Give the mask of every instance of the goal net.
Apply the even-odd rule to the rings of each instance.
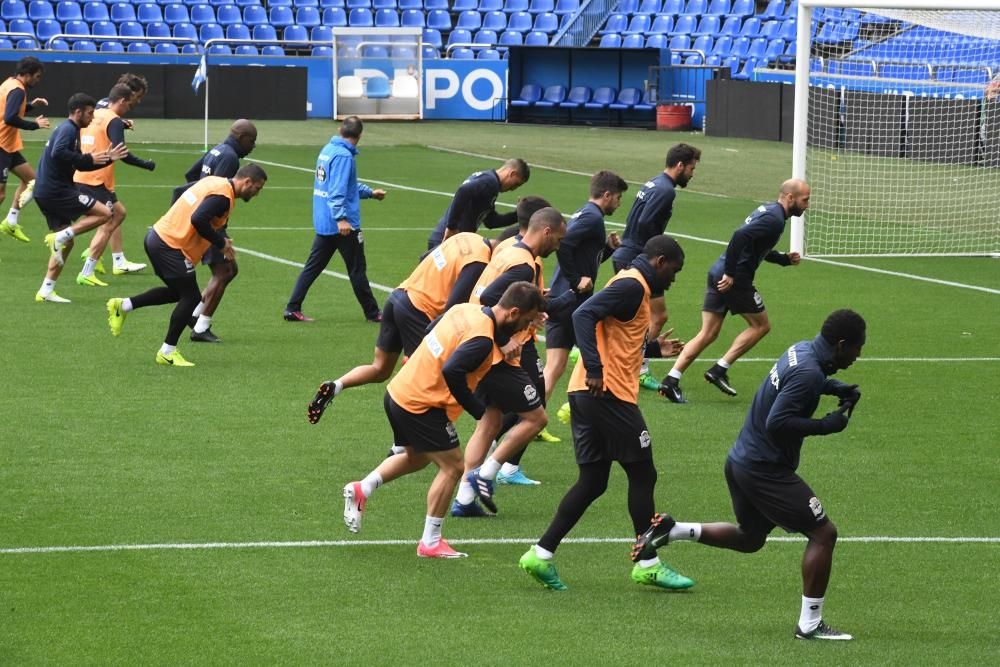
[[[804,101],[796,90],[796,131],[793,172],[809,181],[813,193],[805,221],[793,225],[793,248],[812,256],[1000,255],[1000,2],[937,2],[942,9],[931,9],[924,0],[878,3],[879,7],[845,7],[845,2],[804,1],[800,7],[796,87],[808,66],[808,95]],[[812,16],[812,29],[803,31]]]
[[[333,46],[334,118],[356,115],[365,118],[398,119],[418,119],[422,117],[422,30],[418,28],[342,28],[333,30]]]

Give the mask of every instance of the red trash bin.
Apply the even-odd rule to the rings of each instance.
[[[656,130],[664,130],[683,131],[691,129],[692,117],[692,107],[687,105],[667,104],[657,106],[656,121]]]

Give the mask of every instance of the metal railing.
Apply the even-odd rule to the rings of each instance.
[[[619,0],[585,0],[580,9],[567,25],[558,31],[549,43],[555,46],[571,46],[582,47],[588,45],[612,12]]]

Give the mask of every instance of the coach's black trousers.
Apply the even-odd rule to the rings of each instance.
[[[343,258],[354,293],[367,318],[371,319],[378,315],[379,309],[371,289],[366,273],[367,267],[362,236],[355,229],[348,235],[315,235],[310,254],[297,280],[286,307],[286,311],[301,311],[303,302],[314,281],[328,265],[334,253],[339,251]]]

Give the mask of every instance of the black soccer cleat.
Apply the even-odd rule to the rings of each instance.
[[[670,402],[678,404],[686,404],[687,402],[678,383],[669,377],[664,379],[659,388],[658,393],[667,398]]]
[[[737,393],[736,390],[730,385],[728,375],[724,370],[722,373],[714,372],[710,369],[704,373],[705,382],[712,384],[725,394],[736,397]]]
[[[322,383],[316,393],[313,399],[309,404],[307,410],[307,419],[312,424],[318,423],[328,405],[335,396],[335,383],[332,379]]]
[[[806,640],[825,640],[844,641],[853,640],[853,636],[844,632],[834,629],[821,620],[818,626],[810,632],[804,632],[796,625],[795,638]]]
[[[215,335],[210,328],[203,332],[192,331],[190,335],[190,340],[196,342],[221,343],[222,339]]]
[[[668,514],[657,513],[652,519],[650,527],[643,533],[638,536],[631,550],[631,560],[635,562],[652,559],[656,554],[657,549],[668,544],[670,531],[676,524],[675,520]]]

